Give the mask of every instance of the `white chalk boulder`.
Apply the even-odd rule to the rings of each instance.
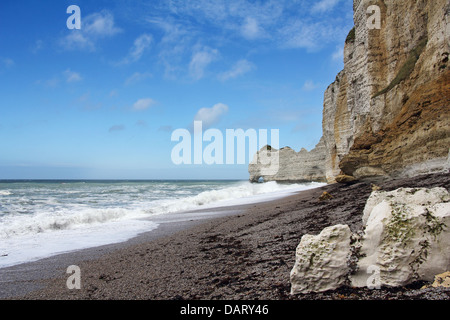
[[[358,271],[350,277],[353,287],[363,287],[368,285],[369,278],[374,276],[369,270],[377,270],[378,285],[391,287],[402,286],[417,280],[431,281],[435,275],[450,269],[450,196],[446,189],[442,188],[427,189],[423,188],[402,188],[391,192],[377,191],[373,192],[368,200],[364,211],[363,220],[365,231],[361,243],[358,265]]]
[[[308,235],[304,235],[296,251],[296,262],[290,274],[291,286],[291,294],[307,293],[314,292],[321,292],[338,288],[348,280],[349,269],[347,265],[347,261],[350,255],[350,243],[351,233],[350,228],[346,225],[336,225],[331,227],[325,228],[318,236]]]

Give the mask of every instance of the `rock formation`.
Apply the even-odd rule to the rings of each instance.
[[[326,228],[318,236],[304,235],[296,251],[296,262],[291,272],[291,293],[295,294],[300,293],[319,292],[337,288],[344,284],[350,284],[355,287],[367,287],[372,288],[384,286],[389,287],[403,286],[418,280],[432,281],[435,275],[450,270],[450,195],[445,188],[404,188],[389,192],[374,191],[368,200],[362,217],[365,228],[362,236],[351,233],[349,227],[344,224]]]
[[[336,80],[326,91],[324,100],[323,131],[327,154],[326,164],[328,181],[333,182],[335,177],[341,172],[358,178],[372,176],[405,176],[440,170],[448,169],[447,161],[450,143],[450,72],[448,68],[449,44],[449,17],[450,5],[447,0],[425,1],[408,0],[404,1],[388,0],[380,1],[354,0],[354,35],[348,35],[344,51],[344,70],[337,76]],[[377,5],[381,10],[381,29],[369,30],[367,26],[369,5]]]
[[[440,171],[449,171],[450,123],[450,76],[449,63],[450,47],[449,42],[450,26],[449,22],[450,4],[449,0],[354,0],[354,27],[347,37],[344,50],[344,68],[337,76],[335,82],[328,87],[324,95],[323,122],[323,135],[320,148],[324,151],[324,166],[326,181],[333,183],[337,175],[348,175],[356,178],[409,176]],[[303,172],[308,172],[305,180],[322,174],[312,175],[309,167],[302,170],[294,152],[286,152],[286,156],[293,155],[291,160],[286,158],[280,161],[280,175],[268,178],[272,180],[288,176],[302,178]],[[369,29],[367,22],[371,15],[366,11],[370,5],[376,5],[380,10],[381,24],[379,29]],[[252,166],[251,176],[259,170]]]
[[[250,181],[254,182],[258,182],[259,178],[263,178],[265,182],[271,181],[290,182],[302,182],[307,181],[326,182],[324,165],[325,155],[325,149],[323,141],[321,139],[314,149],[308,152],[305,148],[297,152],[288,147],[282,148],[279,150],[266,146],[257,152],[249,166]],[[272,162],[268,160],[268,164],[264,165],[264,161],[261,161],[261,157],[267,154],[270,155]],[[276,168],[273,167],[274,161],[278,164]],[[276,157],[278,162],[272,160]],[[266,170],[271,167],[272,170]]]
[[[317,236],[308,235],[304,235],[296,251],[296,260],[295,265],[290,274],[291,284],[291,294],[301,293],[318,292],[337,288],[346,282],[349,273],[347,263],[348,258],[350,254],[350,241],[351,233],[350,228],[346,225],[337,225],[332,227],[326,228]]]
[[[406,188],[388,192],[378,191],[373,193],[367,203],[364,211],[363,222],[366,221],[364,235],[361,241],[360,253],[361,257],[358,262],[358,272],[351,278],[353,286],[360,287],[366,286],[369,275],[366,270],[371,266],[375,266],[379,272],[379,279],[380,285],[391,287],[402,286],[417,280],[431,281],[436,274],[449,270],[450,266],[450,207],[450,196],[446,189],[442,188],[425,189]]]

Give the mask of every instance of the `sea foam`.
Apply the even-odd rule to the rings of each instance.
[[[154,230],[158,226],[151,218],[164,214],[265,201],[283,197],[295,192],[322,186],[322,183],[296,184],[279,184],[272,182],[261,184],[253,184],[246,181],[234,182],[181,182],[163,181],[161,182],[138,182],[39,184],[32,183],[13,185],[9,189],[1,190],[0,217],[0,267],[8,266],[38,259],[65,252],[125,241],[142,233]]]

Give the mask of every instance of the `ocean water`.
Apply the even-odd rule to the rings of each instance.
[[[152,221],[152,217],[170,213],[263,201],[283,197],[298,191],[323,186],[319,183],[297,184],[278,184],[274,182],[259,184],[252,184],[247,181],[0,181],[0,268],[31,261],[61,253],[86,248],[125,241],[141,233],[151,231],[157,228],[158,224]]]

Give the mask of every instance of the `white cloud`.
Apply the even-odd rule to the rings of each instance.
[[[288,48],[304,48],[310,51],[317,51],[330,42],[334,42],[338,39],[343,38],[344,34],[348,33],[347,27],[339,27],[327,21],[307,22],[298,19],[291,22],[280,29],[280,37],[281,41],[280,46]]]
[[[331,44],[334,46],[344,39],[353,23],[349,17],[343,14],[350,6],[349,1],[327,0],[267,0],[263,1],[245,0],[199,0],[193,1],[179,0],[161,1],[150,2],[138,1],[133,3],[138,9],[132,11],[139,12],[135,19],[160,29],[162,36],[155,46],[158,51],[159,64],[165,69],[165,78],[178,79],[186,74],[195,79],[200,79],[206,76],[206,71],[218,56],[207,50],[194,50],[193,55],[191,50],[201,45],[211,48],[217,48],[221,53],[226,51],[231,42],[235,42],[244,50],[248,49],[250,53],[262,52],[268,48],[275,49],[305,49],[311,52],[317,51]],[[311,17],[311,10],[321,14]]]
[[[238,77],[255,69],[255,66],[250,62],[244,59],[242,59],[237,62],[231,69],[223,73],[218,76],[219,80],[224,81]]]
[[[42,84],[46,86],[47,87],[54,88],[58,86],[62,82],[72,83],[81,81],[82,79],[81,75],[77,72],[71,71],[71,69],[67,69],[60,74],[56,75],[49,79],[45,80],[39,80],[35,82],[38,84]]]
[[[156,103],[153,99],[149,98],[143,98],[145,99],[140,99],[134,103],[132,109],[136,111],[141,111],[145,110],[149,108]]]
[[[96,13],[86,16],[82,21],[82,25],[80,30],[68,30],[69,34],[61,39],[60,42],[61,47],[66,50],[84,50],[95,51],[96,47],[96,41],[103,38],[111,37],[121,32],[121,29],[115,26],[113,15],[107,11],[101,11],[100,13]]]
[[[344,57],[344,47],[342,46],[338,46],[337,48],[336,46],[336,50],[332,55],[332,60],[335,61],[343,61]]]
[[[140,82],[144,80],[152,77],[152,74],[147,72],[142,73],[138,72],[136,72],[125,80],[125,85],[131,85]]]
[[[307,80],[304,84],[302,89],[305,91],[312,91],[319,87],[319,85],[314,83],[313,81],[309,80]]]
[[[42,50],[44,46],[44,42],[41,40],[40,39],[36,40],[36,41],[31,49],[31,52],[35,54],[41,50]]]
[[[152,36],[147,34],[143,34],[135,40],[134,44],[130,52],[130,57],[131,57],[133,61],[135,61],[139,60],[147,47],[149,47],[152,41]]]
[[[160,17],[154,17],[146,21],[159,28],[163,31],[163,35],[158,45],[159,52],[158,56],[160,64],[164,67],[164,78],[174,79],[178,78],[180,73],[186,74],[185,65],[186,53],[192,50],[194,39],[198,36],[196,31],[192,27],[185,23],[179,23],[170,18],[161,19]],[[193,57],[189,57],[190,60]]]
[[[59,77],[54,77],[50,79],[49,79],[45,81],[44,80],[44,85],[47,87],[54,88],[58,86],[60,82],[61,81],[57,78]]]
[[[122,30],[116,27],[114,22],[114,18],[112,14],[106,11],[101,12],[92,14],[83,19],[82,29],[87,34],[99,37],[107,37],[112,36],[116,34]]]
[[[205,70],[211,62],[217,59],[218,54],[218,50],[205,47],[205,48],[194,53],[190,62],[189,67],[189,72],[192,78],[198,80],[204,77]]]
[[[14,60],[13,60],[10,58],[1,58],[1,63],[2,63],[4,67],[9,68],[14,66],[15,64]]]
[[[341,0],[322,0],[320,1],[315,3],[311,9],[311,12],[316,13],[320,13],[332,10],[338,3]]]
[[[243,26],[242,27],[242,35],[246,38],[252,40],[250,39],[255,39],[260,37],[261,36],[263,32],[258,22],[255,18],[249,17],[247,17]]]
[[[114,132],[122,131],[125,130],[125,126],[123,125],[114,125],[110,127],[108,131],[111,133]]]
[[[222,116],[228,112],[229,108],[228,106],[222,103],[218,103],[213,106],[214,107],[208,108],[201,108],[197,113],[194,118],[194,121],[202,121],[202,125],[204,129],[210,127],[218,122]]]
[[[141,58],[145,51],[151,44],[153,40],[152,36],[148,34],[144,34],[140,36],[134,41],[133,45],[130,50],[129,53],[119,64],[127,64],[135,62],[141,59]]]
[[[63,72],[66,82],[70,83],[75,82],[81,81],[82,79],[81,75],[79,73],[71,71],[72,70],[68,69]]]

